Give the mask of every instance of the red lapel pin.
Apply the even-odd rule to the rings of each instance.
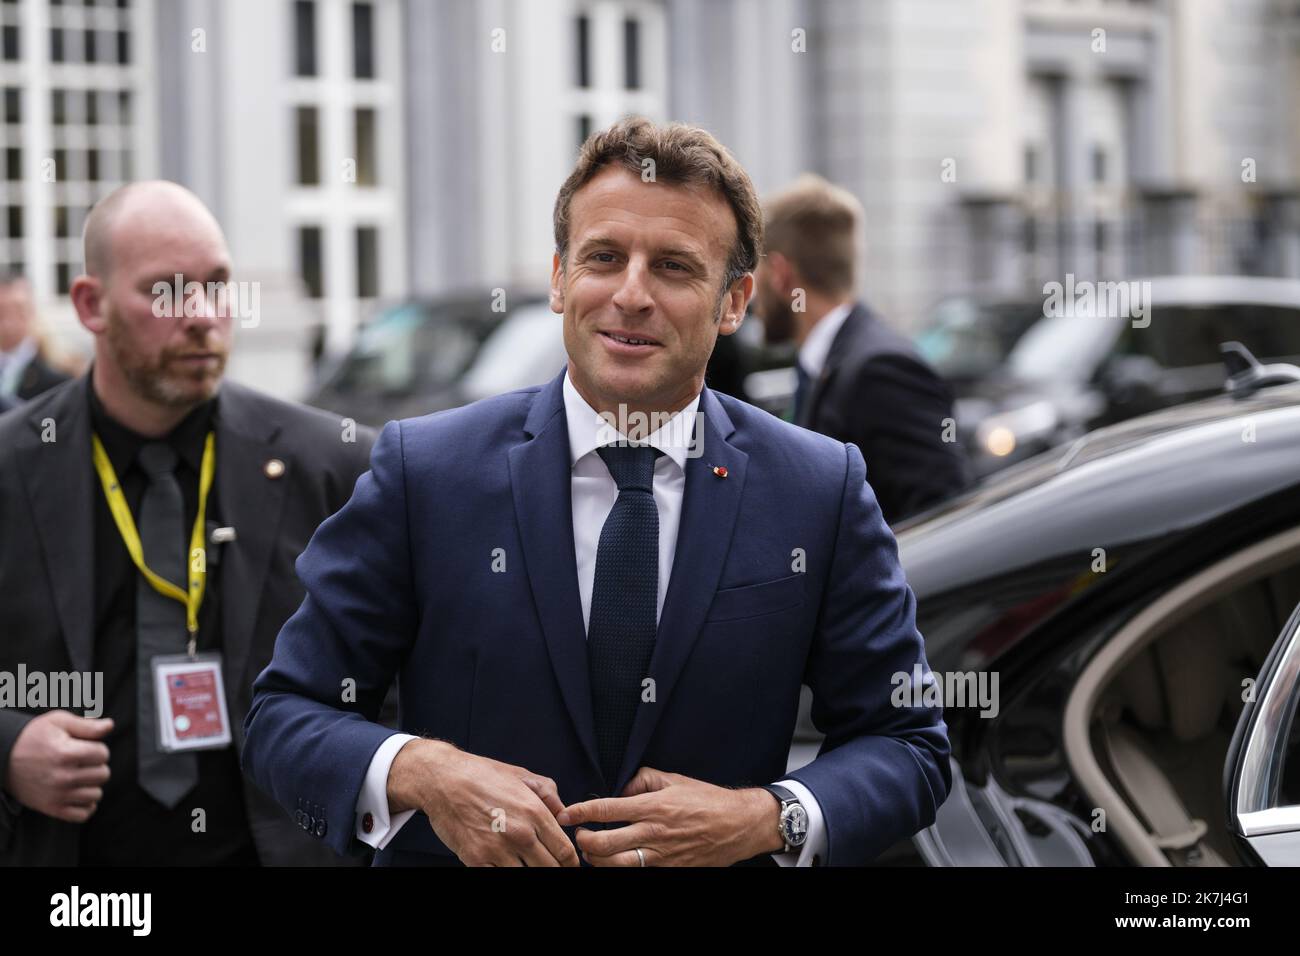
[[[724,466],[713,466],[711,470],[718,477],[724,479],[728,476],[728,469]]]

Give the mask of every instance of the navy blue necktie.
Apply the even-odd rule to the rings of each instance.
[[[652,486],[655,459],[663,453],[649,446],[605,446],[597,450],[617,485],[619,494],[602,528],[598,545],[588,627],[588,661],[599,758],[608,786],[615,786],[651,659],[657,631],[658,566],[658,514]]]
[[[811,378],[802,365],[796,362],[796,388],[794,396],[794,405],[792,422],[800,425],[805,406],[808,400],[811,383]]]

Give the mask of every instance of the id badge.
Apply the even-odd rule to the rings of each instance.
[[[161,656],[152,659],[155,695],[158,706],[158,748],[164,752],[179,752],[207,749],[217,749],[230,745],[232,738],[223,682],[220,653],[208,652],[191,657],[185,654]]]

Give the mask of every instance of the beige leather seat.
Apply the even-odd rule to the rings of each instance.
[[[1255,677],[1285,618],[1277,619],[1300,586],[1300,568],[1274,578],[1249,584],[1186,620],[1140,650],[1103,696],[1096,733],[1098,751],[1134,812],[1145,823],[1150,837],[1175,866],[1222,866],[1239,859],[1223,822],[1226,813],[1221,790],[1222,771],[1231,734],[1243,706],[1243,681]]]

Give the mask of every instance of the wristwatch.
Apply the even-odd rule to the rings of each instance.
[[[777,785],[767,785],[762,787],[776,798],[780,807],[778,826],[778,834],[785,844],[783,852],[788,853],[798,849],[806,842],[809,821],[807,812],[795,794],[787,788]]]

